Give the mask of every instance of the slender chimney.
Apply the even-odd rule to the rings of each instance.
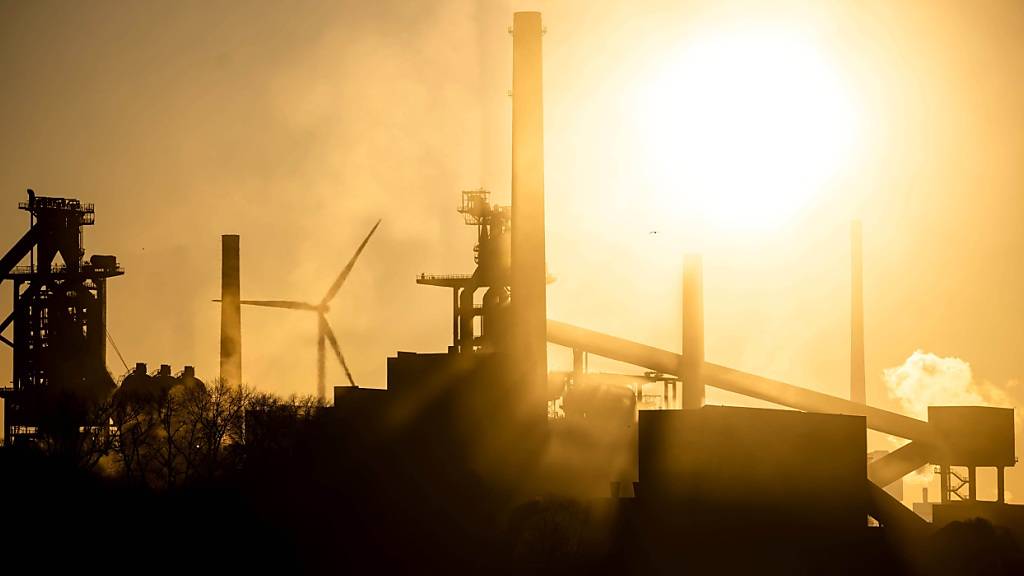
[[[863,305],[862,235],[861,230],[861,223],[857,221],[852,221],[851,226],[851,337],[850,373],[851,401],[866,404],[865,379]]]
[[[514,14],[513,31],[512,190],[512,218],[511,277],[513,325],[513,357],[520,386],[526,387],[523,398],[527,401],[531,414],[534,410],[546,416],[545,391],[547,377],[546,338],[546,289],[543,125],[541,15],[537,12],[518,12]]]
[[[220,350],[220,377],[228,385],[241,385],[241,343],[240,310],[239,235],[222,235],[221,331]]]
[[[705,392],[701,377],[701,373],[704,360],[704,322],[702,274],[702,259],[700,255],[690,254],[684,256],[682,298],[682,363],[680,374],[682,388],[681,405],[683,409],[701,408],[704,404]]]

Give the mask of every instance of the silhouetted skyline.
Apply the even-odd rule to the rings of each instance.
[[[127,8],[116,3],[63,11],[57,4],[0,5],[0,60],[12,87],[0,96],[0,120],[11,126],[0,139],[0,186],[48,205],[81,198],[90,223],[83,266],[124,278],[78,286],[30,271],[33,333],[17,333],[14,392],[31,400],[29,431],[2,454],[4,468],[66,466],[66,481],[130,507],[135,497],[176,498],[193,490],[223,490],[265,525],[311,513],[283,511],[279,493],[261,510],[249,490],[279,483],[363,515],[406,507],[408,536],[423,535],[421,551],[440,563],[454,557],[440,533],[481,531],[464,569],[499,552],[527,567],[593,566],[603,562],[644,572],[682,561],[656,541],[648,555],[633,524],[696,547],[738,518],[766,553],[786,538],[758,530],[771,522],[824,547],[777,566],[870,566],[863,558],[830,559],[822,550],[864,551],[895,571],[910,565],[928,574],[985,557],[1020,562],[1024,514],[1013,503],[1024,486],[1014,455],[1015,409],[1022,397],[1022,218],[1022,77],[1015,39],[1024,31],[1024,8],[1006,0],[971,10],[951,2],[891,6],[885,3],[653,5],[453,1],[328,4]],[[296,558],[338,536],[377,549],[387,523],[358,531],[323,519],[286,534]],[[995,547],[932,566],[946,537]],[[1,241],[11,246],[31,224],[0,205]],[[129,364],[163,365],[153,377],[138,367],[114,395],[96,391]],[[921,488],[936,490],[930,525],[902,505],[921,499]],[[229,262],[221,276],[221,238],[240,240],[239,263]],[[473,197],[499,216],[471,229]],[[241,383],[231,360],[241,298]],[[60,230],[63,260],[83,241],[67,225]],[[225,405],[235,406],[233,433],[215,426]],[[100,375],[104,336],[120,345]],[[317,312],[316,328],[307,316],[260,310],[268,306]],[[812,511],[800,494],[817,486],[826,492]],[[298,472],[324,468],[323,484],[311,487]],[[83,336],[82,359],[68,352],[67,334]],[[453,295],[416,287],[444,277]],[[88,299],[78,313],[57,300]],[[645,399],[646,384],[660,388],[659,400]],[[322,549],[305,566],[325,567]],[[884,528],[859,525],[870,513]],[[347,490],[371,492],[360,503]],[[328,342],[339,362],[325,362]],[[176,380],[168,366],[188,366]],[[785,451],[812,438],[805,451]]]

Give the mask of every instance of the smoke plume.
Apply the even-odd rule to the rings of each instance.
[[[883,370],[883,379],[890,397],[898,402],[904,413],[922,419],[927,418],[927,407],[931,405],[966,405],[1012,407],[1012,402],[1007,391],[984,380],[977,380],[973,377],[971,365],[965,360],[955,357],[941,357],[932,353],[916,350],[902,365]]]

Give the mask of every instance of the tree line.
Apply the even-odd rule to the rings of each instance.
[[[285,398],[246,386],[230,385],[218,379],[207,385],[197,381],[162,386],[155,384],[142,389],[123,386],[106,398],[67,411],[58,407],[72,403],[55,402],[56,407],[38,426],[35,447],[46,456],[70,464],[83,471],[154,489],[164,489],[211,481],[241,470],[248,447],[258,440],[265,443],[271,436],[266,429],[270,421],[283,426],[297,426],[315,417],[326,404],[315,396],[293,396]]]

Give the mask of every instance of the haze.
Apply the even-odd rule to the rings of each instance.
[[[418,272],[470,272],[474,235],[454,211],[462,189],[484,187],[505,204],[509,196],[510,62],[509,14],[534,8],[544,12],[548,268],[558,279],[547,292],[550,317],[669,349],[679,348],[679,278],[683,251],[703,252],[708,360],[840,396],[848,394],[849,219],[864,221],[867,402],[889,409],[910,409],[888,392],[882,370],[901,366],[916,350],[970,362],[968,385],[986,385],[1019,407],[1024,318],[1024,193],[1024,62],[1021,58],[1024,6],[1017,2],[720,2],[562,2],[110,3],[0,2],[0,136],[1,242],[13,243],[27,224],[15,207],[27,188],[96,203],[98,225],[89,230],[89,251],[116,254],[128,273],[110,283],[109,328],[128,362],[194,364],[202,377],[217,376],[220,234],[241,234],[242,297],[313,299],[323,293],[373,221],[385,221],[332,308],[331,319],[358,383],[383,388],[386,356],[398,350],[443,350],[448,342],[448,293],[415,286]],[[739,69],[765,45],[730,45],[737,30],[814,53],[810,65],[764,60],[786,79],[738,77],[737,109],[787,117],[748,133],[746,124],[724,127],[723,148],[736,150],[733,183],[732,210],[697,193],[685,162],[704,140],[684,131],[698,118],[705,133],[715,134],[714,118],[736,118],[726,109],[701,114],[671,106],[703,102],[679,68],[696,47],[725,45],[731,69]],[[243,314],[245,380],[258,388],[284,394],[314,392],[315,323],[305,316],[246,309]],[[750,163],[768,150],[778,154],[786,172],[752,169]],[[709,388],[708,403],[751,403]],[[750,203],[773,218],[733,218]],[[1008,489],[1024,495],[1021,472],[1009,470]],[[775,146],[817,154],[801,164]],[[802,114],[838,125],[809,130]],[[327,384],[342,384],[343,374],[330,364]],[[0,372],[10,374],[10,353],[4,347]],[[552,367],[569,363],[562,350],[552,354]],[[108,355],[111,371],[122,372],[115,354]]]

